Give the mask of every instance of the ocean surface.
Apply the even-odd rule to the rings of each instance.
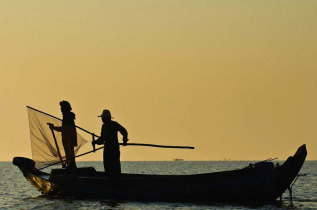
[[[317,209],[317,161],[306,161],[300,173],[301,175],[298,179],[293,188],[293,202],[289,202],[288,191],[284,192],[282,203],[271,204],[260,206],[246,206],[220,203],[214,204],[173,203],[159,202],[119,202],[112,200],[82,200],[54,198],[43,196],[36,190],[31,185],[23,176],[19,169],[10,162],[0,162],[0,209],[95,209],[126,209],[130,210],[139,209],[182,209],[180,210],[189,209]],[[122,162],[122,172],[127,173],[169,174],[191,174],[212,172],[237,169],[247,166],[251,161],[171,161],[151,162]],[[103,170],[102,162],[79,162],[76,164],[80,167],[94,166],[99,171]],[[51,171],[48,168],[47,172]]]

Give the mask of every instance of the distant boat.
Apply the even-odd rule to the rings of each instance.
[[[280,166],[274,166],[273,162],[263,161],[255,164],[251,164],[247,167],[235,170],[211,173],[187,175],[161,175],[139,174],[122,174],[120,179],[110,179],[106,177],[104,172],[97,172],[93,167],[85,168],[79,168],[76,170],[56,169],[49,173],[45,173],[40,171],[35,168],[35,162],[30,159],[19,157],[13,158],[13,164],[19,167],[26,179],[39,191],[43,194],[61,197],[97,198],[123,200],[153,201],[216,202],[227,202],[250,203],[258,202],[265,203],[273,202],[283,194],[287,189],[291,187],[305,161],[307,154],[306,145],[299,147],[296,153],[290,157]]]
[[[184,159],[181,159],[178,158],[174,159],[174,161],[184,161]]]

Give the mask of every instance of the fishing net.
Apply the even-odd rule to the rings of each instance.
[[[28,116],[29,120],[30,134],[32,150],[32,158],[36,163],[36,167],[40,167],[61,161],[66,159],[65,156],[65,152],[62,140],[62,133],[55,130],[50,129],[48,123],[54,124],[55,127],[61,127],[63,122],[59,119],[41,112],[32,108],[28,107]],[[82,136],[77,133],[77,146],[74,147],[75,154],[77,154],[79,150],[87,141]]]

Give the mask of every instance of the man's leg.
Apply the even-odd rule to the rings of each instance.
[[[121,174],[120,159],[120,152],[121,151],[113,149],[115,150],[104,150],[104,167],[106,175],[110,178],[114,179],[119,178]]]
[[[75,156],[74,149],[73,145],[68,142],[64,142],[63,146],[64,146],[65,153],[66,159],[66,163],[67,167],[65,168],[77,168],[75,161]]]
[[[109,171],[110,173],[109,166],[109,152],[105,149],[104,148],[103,159],[103,163],[105,172],[108,177],[109,175]]]
[[[118,178],[121,174],[121,170],[120,155],[120,151],[119,149],[116,153],[116,160],[115,164],[116,162],[115,170],[116,168],[115,173],[117,177],[118,175]]]
[[[68,163],[70,168],[77,168],[75,160],[74,146],[72,145],[70,145],[69,148],[69,163]]]

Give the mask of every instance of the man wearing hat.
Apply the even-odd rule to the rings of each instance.
[[[103,113],[99,116],[97,117],[101,117],[103,123],[101,131],[101,135],[99,139],[95,141],[92,142],[92,144],[103,144],[105,145],[104,150],[104,154],[103,159],[104,167],[106,174],[109,178],[119,178],[121,173],[120,156],[120,152],[118,138],[118,132],[120,132],[123,137],[123,143],[126,144],[128,140],[128,133],[126,129],[117,122],[111,120],[112,118],[111,114],[109,110],[103,110]]]
[[[61,101],[60,104],[62,115],[63,113],[62,126],[60,127],[56,127],[52,124],[50,124],[50,128],[56,131],[61,132],[62,132],[62,141],[65,153],[66,159],[66,168],[73,168],[71,169],[77,168],[75,161],[75,154],[74,149],[77,145],[77,135],[76,128],[74,120],[75,120],[75,114],[71,111],[72,109],[70,103],[67,101]]]

